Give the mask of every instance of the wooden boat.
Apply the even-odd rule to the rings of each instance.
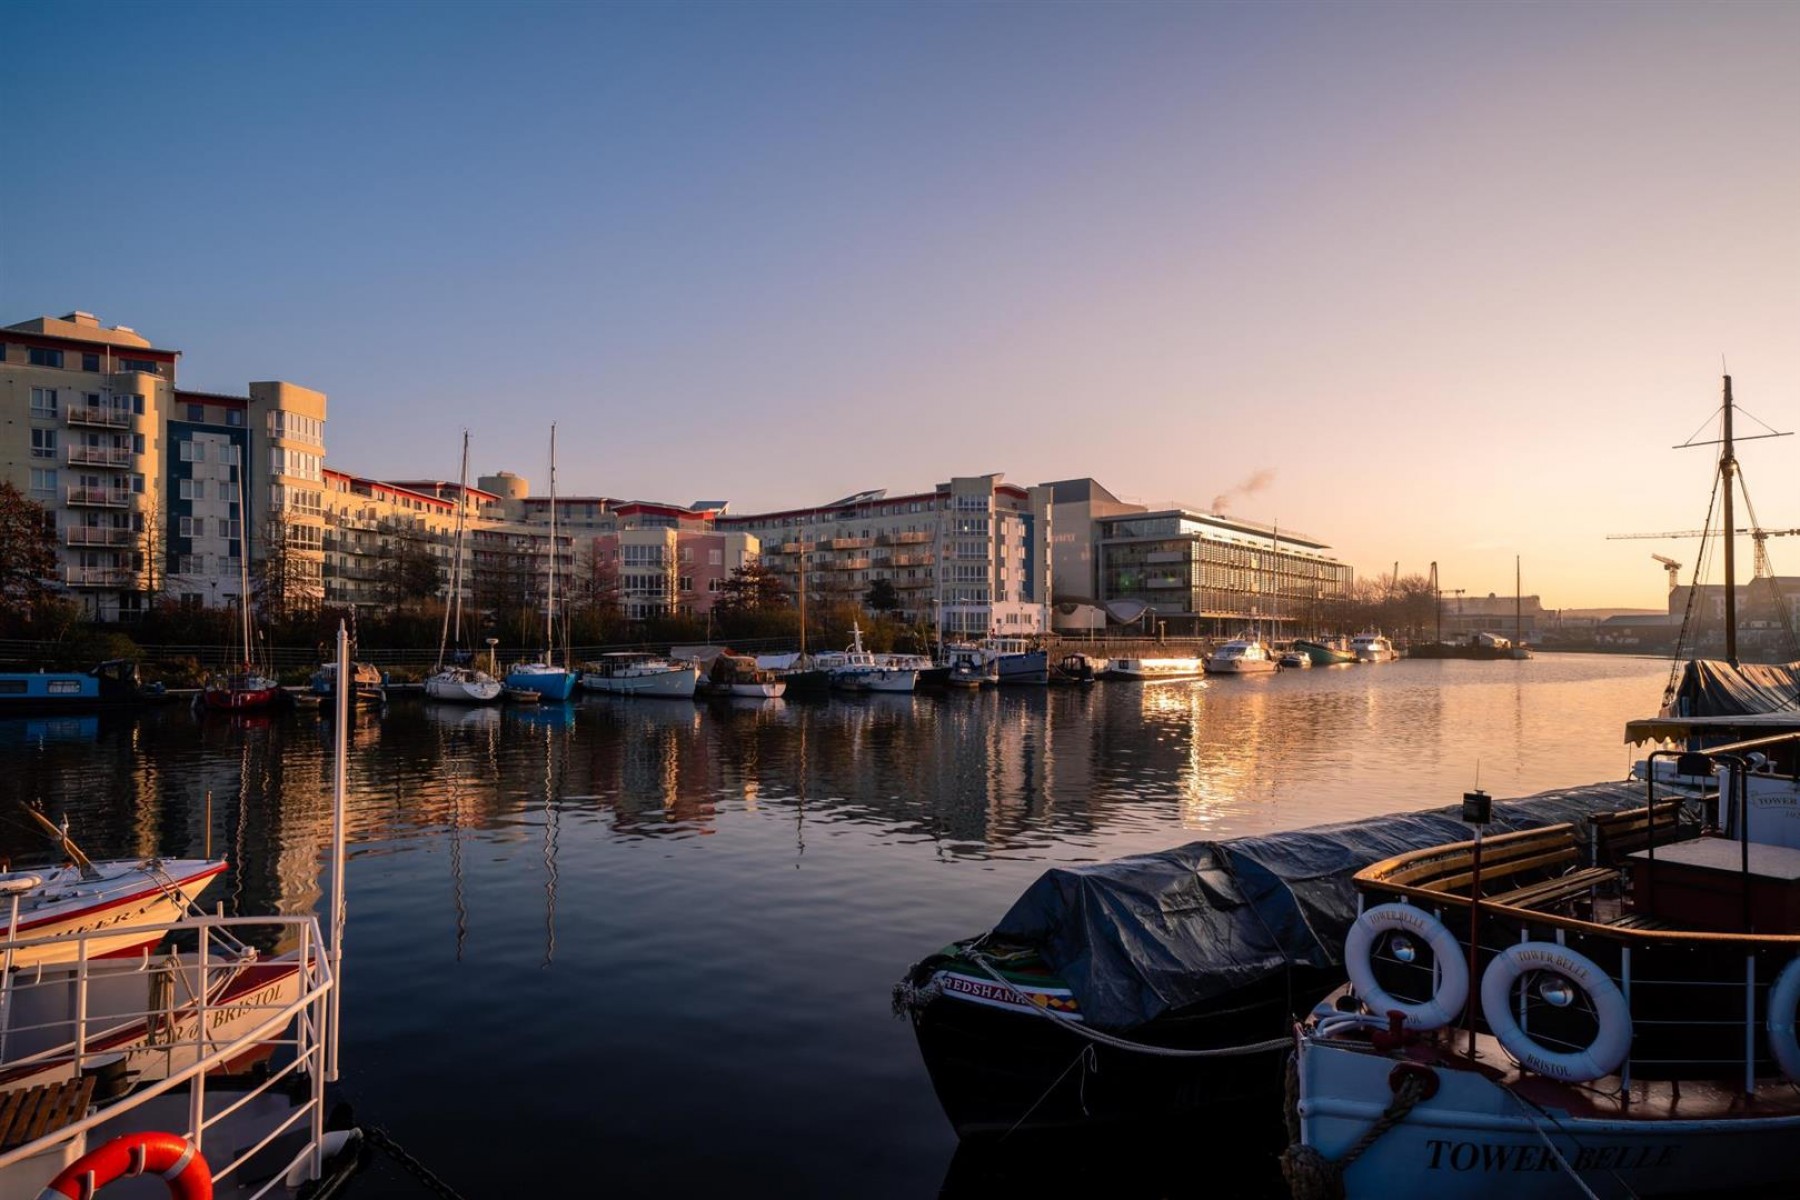
[[[720,653],[714,660],[708,676],[710,695],[756,698],[778,698],[784,695],[787,686],[773,672],[759,667],[753,657]]]
[[[351,667],[352,701],[359,704],[381,704],[386,702],[385,681],[381,671],[370,663],[353,662]],[[336,694],[336,664],[328,662],[320,666],[309,682],[309,692],[321,701],[328,700]]]
[[[1357,661],[1355,652],[1351,646],[1348,638],[1339,635],[1312,639],[1296,639],[1293,643],[1294,648],[1308,654],[1315,666],[1345,665]]]

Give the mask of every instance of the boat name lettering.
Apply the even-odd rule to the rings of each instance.
[[[1504,1171],[1523,1172],[1557,1170],[1562,1164],[1544,1145],[1451,1141],[1431,1138],[1426,1143],[1429,1152],[1428,1169],[1439,1170],[1447,1168],[1459,1172],[1478,1170],[1489,1172]],[[1658,1169],[1670,1166],[1679,1147],[1671,1142],[1635,1145],[1591,1146],[1579,1148],[1570,1166],[1577,1172]]]
[[[57,931],[64,934],[91,932],[134,921],[143,914],[150,911],[152,905],[147,905],[134,909],[120,909],[91,922],[84,922],[61,928]]]
[[[946,991],[959,993],[985,1000],[1023,1006],[1020,1002],[1020,995],[1009,988],[983,981],[952,974],[945,976],[944,987]],[[1050,1001],[1047,996],[1020,988],[1035,1006],[1043,1007]]]
[[[244,1000],[225,1007],[214,1010],[209,1014],[209,1027],[214,1030],[237,1020],[255,1009],[272,1006],[276,1001],[282,989],[282,984],[276,983],[266,986]]]

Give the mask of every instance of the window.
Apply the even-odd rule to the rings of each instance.
[[[186,500],[205,500],[205,480],[183,479],[178,481],[178,488],[179,498]]]
[[[709,550],[709,565],[716,566],[721,566],[723,562],[723,551],[718,549]]]
[[[35,458],[54,459],[56,455],[56,441],[57,431],[53,429],[31,429],[31,457]]]
[[[54,679],[47,682],[47,695],[79,695],[82,687],[80,680],[58,680]]]
[[[683,592],[692,592],[694,589],[692,576],[680,576],[678,583],[678,589]]]
[[[39,495],[53,495],[57,488],[57,471],[53,469],[33,468],[30,472],[30,479],[29,484],[31,493]]]
[[[192,463],[206,461],[205,443],[192,440],[185,440],[179,443],[179,457],[180,461]]]
[[[142,456],[146,451],[146,443],[144,434],[134,434],[132,437],[132,445],[133,453]]]
[[[36,366],[62,368],[64,358],[63,351],[36,347],[29,347],[29,364]]]
[[[226,425],[236,427],[242,427],[245,422],[245,415],[243,411],[239,409],[228,409],[226,412]]]
[[[190,402],[186,407],[188,421],[196,423],[204,423],[206,419],[204,405]]]
[[[55,388],[31,388],[31,411],[33,416],[44,417],[55,417],[58,412],[58,394]]]
[[[205,522],[203,517],[180,516],[178,532],[181,537],[188,538],[203,537]]]
[[[91,373],[100,371],[100,356],[95,353],[82,353],[82,371]]]
[[[138,359],[120,358],[119,363],[120,372],[137,372],[151,374],[160,374],[160,368],[154,361]]]
[[[140,495],[145,494],[146,486],[146,480],[144,474],[132,474],[131,479],[133,492]]]
[[[140,416],[145,414],[145,403],[143,394],[132,394],[131,397],[133,413]]]

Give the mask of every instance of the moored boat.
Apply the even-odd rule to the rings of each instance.
[[[141,683],[136,663],[122,658],[101,663],[88,671],[58,671],[0,672],[0,713],[73,712],[115,705],[151,702],[166,699],[167,694],[160,684],[146,686]]]
[[[1284,669],[1309,669],[1314,665],[1312,657],[1305,651],[1297,647],[1293,647],[1281,654],[1279,660],[1280,667]]]
[[[621,651],[604,654],[592,662],[585,664],[580,676],[582,690],[603,694],[638,696],[652,698],[692,699],[699,676],[699,669],[691,664],[677,664],[663,658],[642,652]]]
[[[1258,637],[1248,636],[1225,642],[1208,655],[1205,661],[1205,669],[1208,674],[1256,674],[1273,673],[1279,669],[1279,662],[1269,646]]]
[[[712,695],[751,698],[779,698],[785,694],[786,686],[774,672],[758,666],[754,657],[726,653],[716,656],[708,675],[708,693]]]
[[[1395,661],[1399,656],[1389,638],[1375,630],[1366,630],[1352,637],[1352,650],[1357,661],[1361,663],[1381,663]]]
[[[1177,681],[1203,678],[1206,664],[1199,657],[1125,657],[1108,660],[1104,670],[1104,677],[1110,680],[1143,681]]]
[[[1312,639],[1296,639],[1293,643],[1294,648],[1308,654],[1315,666],[1326,666],[1350,664],[1358,660],[1347,636],[1337,635]]]
[[[366,704],[380,704],[386,701],[385,681],[381,671],[370,663],[353,662],[351,666],[352,702]],[[322,700],[333,697],[336,686],[336,663],[328,662],[321,665],[309,682],[309,692]]]

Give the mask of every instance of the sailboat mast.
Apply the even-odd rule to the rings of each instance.
[[[546,663],[553,666],[555,657],[554,622],[557,542],[556,497],[556,427],[554,422],[551,427],[550,450],[550,529],[546,616]]]
[[[1730,375],[1723,376],[1723,432],[1720,465],[1723,490],[1725,660],[1734,667],[1739,665],[1737,649],[1737,619],[1735,603],[1735,528],[1733,498],[1737,469],[1733,440],[1733,401]]]
[[[456,638],[460,643],[461,580],[464,519],[466,508],[466,489],[468,446],[468,432],[463,432],[463,446],[457,498],[457,512],[453,543],[453,561],[451,569],[450,589],[445,608],[443,627],[440,638],[439,667],[444,666],[451,629],[452,614],[454,610]]]
[[[247,504],[245,474],[247,457],[240,447],[234,446],[238,459],[238,481],[240,520],[240,613],[243,643],[243,661],[247,671],[251,663],[251,634],[250,595],[248,569],[248,536],[250,520]]]
[[[1522,646],[1522,577],[1520,571],[1520,557],[1515,555],[1515,646]]]

